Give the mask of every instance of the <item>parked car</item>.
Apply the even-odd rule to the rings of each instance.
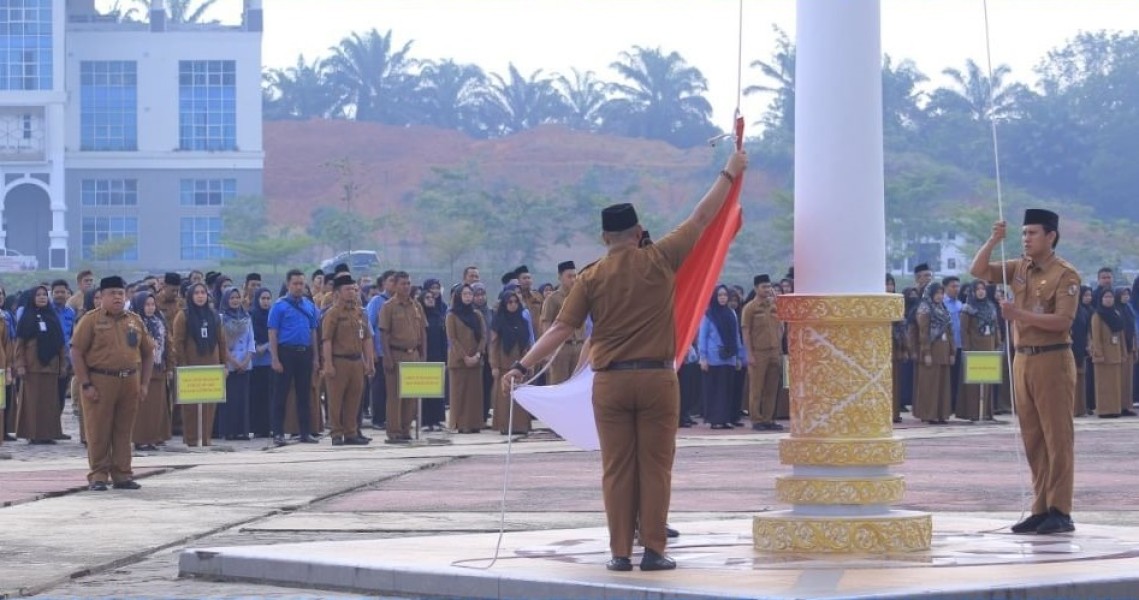
[[[28,256],[11,249],[0,249],[0,272],[34,271],[38,269],[38,259],[34,256]]]
[[[328,274],[332,273],[337,265],[342,264],[347,264],[350,270],[354,273],[368,273],[377,270],[380,265],[377,253],[373,251],[362,251],[344,252],[322,262],[321,266],[321,270]]]

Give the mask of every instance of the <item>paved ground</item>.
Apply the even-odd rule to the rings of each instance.
[[[147,474],[141,491],[81,492],[86,455],[76,441],[32,448],[20,441],[0,447],[12,459],[0,461],[0,499],[15,503],[0,509],[0,597],[85,598],[344,598],[350,596],[281,588],[176,579],[176,554],[181,548],[390,537],[433,532],[498,530],[505,438],[490,432],[475,436],[456,436],[452,446],[333,448],[327,443],[267,450],[263,440],[231,444],[228,451],[187,451],[172,441],[171,450],[136,456],[138,472]],[[995,425],[955,425],[935,427],[906,423],[897,434],[908,439],[909,461],[898,470],[907,477],[906,507],[942,512],[1015,518],[1027,491],[1027,472],[1011,427]],[[681,431],[674,482],[673,523],[749,514],[775,507],[772,477],[790,471],[777,463],[777,435],[742,430],[713,432],[699,427]],[[514,444],[507,524],[510,531],[602,525],[598,455],[576,451],[564,443],[542,435]],[[1139,497],[1139,470],[1134,468],[1139,419],[1077,420],[1077,522],[1139,525],[1133,499]]]

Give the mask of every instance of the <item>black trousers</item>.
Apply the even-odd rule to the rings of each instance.
[[[375,362],[375,374],[370,383],[371,420],[374,427],[380,427],[385,425],[387,396],[386,391],[386,380],[382,360],[382,358]]]
[[[309,420],[314,356],[312,347],[307,347],[303,350],[295,347],[291,348],[279,346],[278,359],[284,371],[276,374],[273,419],[273,434],[281,437],[284,433],[284,423],[288,394],[291,386],[295,388],[296,410],[299,429],[301,436],[312,435],[311,426]]]
[[[680,388],[680,406],[679,419],[680,423],[691,422],[693,414],[700,402],[702,381],[700,368],[698,363],[686,363],[678,370],[678,377]]]

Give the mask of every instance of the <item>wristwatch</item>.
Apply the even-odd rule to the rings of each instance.
[[[509,367],[508,371],[516,370],[524,374],[528,372],[528,368],[523,365],[520,360],[514,363]]]

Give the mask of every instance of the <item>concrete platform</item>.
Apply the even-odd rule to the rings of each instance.
[[[1077,533],[1051,536],[1018,536],[1007,533],[1007,522],[936,515],[933,547],[929,552],[876,556],[765,555],[753,551],[750,518],[684,523],[682,536],[669,547],[680,569],[661,573],[610,573],[602,567],[609,557],[605,528],[512,532],[505,535],[498,562],[492,566],[498,534],[480,534],[186,550],[180,557],[180,575],[363,593],[496,599],[549,599],[672,598],[681,599],[903,598],[960,599],[1057,598],[1098,600],[1139,598],[1139,529],[1078,524]]]

